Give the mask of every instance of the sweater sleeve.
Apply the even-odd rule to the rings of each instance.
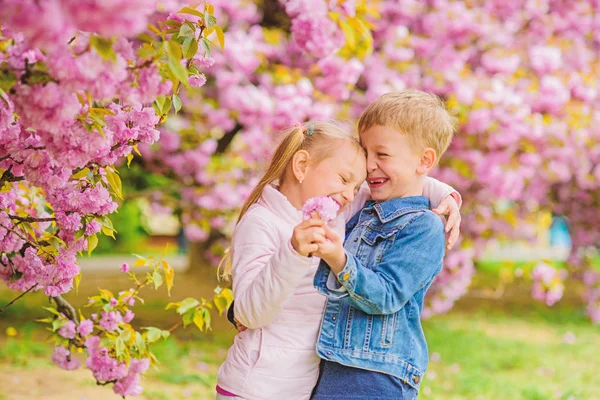
[[[232,245],[232,267],[233,289],[235,301],[234,306],[235,318],[251,330],[270,324],[281,310],[286,302],[293,294],[298,284],[309,272],[312,259],[301,255],[294,250],[289,237],[282,241],[277,231],[258,215],[254,214],[248,214],[240,222],[236,228]]]

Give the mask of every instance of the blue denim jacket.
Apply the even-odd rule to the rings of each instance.
[[[317,352],[322,358],[350,366],[389,374],[397,377],[418,390],[422,377],[428,366],[428,351],[420,319],[425,295],[435,276],[441,271],[445,245],[445,235],[441,219],[429,210],[429,200],[422,196],[391,199],[382,203],[369,202],[347,223],[345,247],[348,262],[336,279],[325,262],[321,262],[313,281],[318,291],[328,297],[317,345]]]

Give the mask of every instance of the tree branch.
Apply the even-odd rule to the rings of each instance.
[[[42,218],[26,217],[22,217],[8,214],[9,218],[17,220],[23,222],[31,223],[38,222],[52,222],[56,221],[56,218]]]
[[[26,291],[22,293],[15,298],[7,304],[4,307],[0,308],[0,314],[4,312],[4,310],[14,303],[19,299],[24,296],[28,293],[34,289],[38,286],[38,283],[37,283],[31,287]]]
[[[225,134],[218,142],[217,147],[215,154],[221,154],[225,152],[231,143],[238,132],[242,130],[242,125],[238,122],[234,128],[230,131]]]
[[[0,178],[0,188],[2,188],[6,182],[13,182],[20,181],[24,180],[24,177],[17,177],[11,173],[13,165],[10,165],[8,169],[4,171],[4,172]]]
[[[57,306],[57,310],[62,313],[68,318],[77,324],[79,324],[78,317],[74,307],[68,302],[60,295],[55,297],[51,297],[55,302]]]

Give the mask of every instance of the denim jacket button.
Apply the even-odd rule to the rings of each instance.
[[[354,239],[354,242],[356,242],[360,239],[358,237]]]
[[[329,351],[328,350],[326,354],[329,356],[331,355],[331,352]]]
[[[418,384],[419,380],[419,377],[415,375],[413,375],[413,380],[415,384]]]
[[[337,316],[333,316],[332,319],[334,321],[336,321],[337,318],[335,317]]]

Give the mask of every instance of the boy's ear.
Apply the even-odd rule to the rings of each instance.
[[[294,155],[292,161],[292,170],[295,177],[299,182],[304,180],[310,157],[309,153],[305,150],[298,150]]]
[[[432,148],[428,147],[423,150],[417,169],[417,174],[427,174],[433,167],[436,163],[437,159],[437,155],[436,151]]]

